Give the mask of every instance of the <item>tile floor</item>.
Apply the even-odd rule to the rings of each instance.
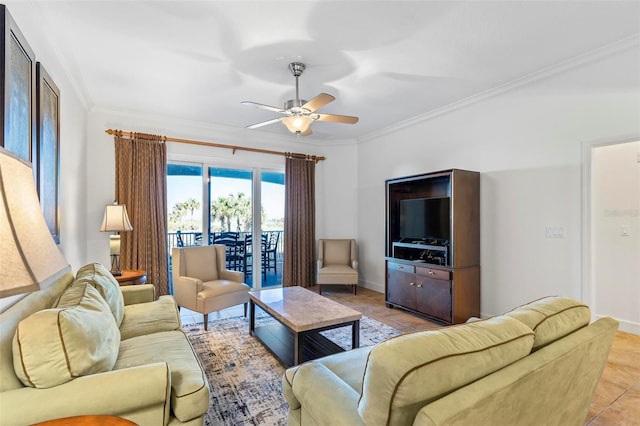
[[[640,426],[640,335],[618,332],[614,341],[608,361],[596,391],[586,420],[584,424],[590,426]],[[439,328],[440,326],[399,309],[390,309],[385,306],[383,294],[359,287],[357,296],[353,296],[349,287],[336,287],[330,288],[324,287],[323,295],[361,312],[365,315],[404,332],[418,331]],[[243,307],[241,305],[209,314],[209,320],[234,317],[243,314]],[[182,308],[181,315],[184,324],[203,321],[202,315]],[[316,286],[313,290],[318,291]]]

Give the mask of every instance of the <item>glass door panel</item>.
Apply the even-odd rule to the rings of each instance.
[[[271,172],[263,171],[261,174],[261,199],[262,203],[261,214],[261,236],[263,276],[262,287],[282,286],[282,281],[284,245],[283,233],[284,229],[284,204],[285,195],[284,174],[279,172]]]
[[[245,282],[252,287],[255,279],[253,271],[259,269],[259,266],[254,268],[254,263],[251,238],[253,230],[252,213],[252,194],[253,184],[252,171],[250,170],[209,167],[209,183],[208,190],[210,202],[209,225],[210,233],[209,240],[211,244],[225,244],[227,255],[226,261],[227,269],[245,272]]]
[[[202,234],[203,230],[202,215],[203,198],[202,185],[202,167],[198,165],[167,164],[167,195],[168,229],[168,242],[169,248],[202,244]]]

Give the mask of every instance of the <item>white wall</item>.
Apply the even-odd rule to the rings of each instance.
[[[593,286],[595,290],[595,316],[612,316],[619,320],[621,330],[640,334],[640,141],[594,148],[592,152],[591,187],[592,256]]]
[[[382,292],[384,288],[384,179],[450,168],[464,168],[481,172],[482,302],[482,315],[497,314],[535,298],[553,293],[580,298],[582,284],[580,259],[581,241],[581,145],[587,141],[640,140],[640,53],[637,45],[566,68],[563,72],[399,130],[367,139],[358,145],[301,143],[293,139],[279,140],[266,134],[233,131],[158,117],[142,117],[107,111],[87,112],[91,102],[80,90],[81,84],[57,59],[57,48],[49,44],[46,35],[52,24],[42,20],[35,4],[7,0],[7,6],[42,63],[61,89],[61,250],[74,269],[89,261],[108,262],[108,236],[98,231],[105,205],[114,197],[113,138],[103,132],[108,128],[155,133],[170,136],[324,155],[328,158],[317,166],[318,237],[351,236],[356,228],[360,251],[361,279],[363,285]],[[178,145],[168,148],[173,155],[188,157],[209,156],[224,161],[275,163],[282,160],[251,154]],[[545,239],[545,226],[565,227],[565,239]],[[597,294],[605,301],[607,292],[604,288]]]
[[[481,171],[481,312],[483,316],[498,314],[536,298],[553,294],[581,299],[581,199],[581,144],[585,141],[612,140],[629,140],[640,135],[640,53],[637,45],[592,60],[479,102],[459,108],[406,128],[372,138],[359,144],[358,165],[358,233],[362,280],[366,286],[382,292],[384,288],[384,179],[451,168]],[[546,226],[565,227],[565,238],[546,238]]]
[[[86,203],[86,169],[85,165],[86,147],[85,140],[86,132],[87,102],[60,62],[56,53],[56,47],[51,45],[46,36],[47,26],[40,17],[38,9],[33,3],[11,2],[4,2],[35,54],[37,61],[41,62],[62,93],[60,99],[60,204],[59,208],[61,221],[60,228],[60,250],[74,270],[86,263],[85,248],[85,214],[84,207]]]
[[[316,232],[318,237],[327,236],[355,235],[356,209],[356,143],[332,144],[311,144],[295,138],[280,138],[267,134],[248,130],[243,131],[164,118],[122,114],[117,112],[96,110],[89,114],[88,129],[87,163],[90,172],[87,177],[88,192],[86,212],[87,259],[108,264],[108,235],[98,232],[105,205],[113,201],[115,190],[115,169],[113,137],[105,133],[106,128],[150,133],[179,138],[242,146],[248,146],[270,150],[295,152],[325,156],[327,160],[317,163],[316,188],[317,217]],[[168,143],[168,153],[171,158],[182,161],[211,162],[220,165],[284,170],[284,157],[239,151],[233,154],[231,150],[175,143]]]

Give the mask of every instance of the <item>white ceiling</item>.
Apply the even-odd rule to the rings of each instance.
[[[308,67],[300,79],[301,98],[309,99],[323,91],[338,98],[318,112],[360,116],[356,125],[317,122],[312,125],[313,140],[328,141],[360,138],[441,110],[515,81],[525,79],[617,43],[637,42],[640,32],[640,1],[300,1],[31,1],[68,71],[76,78],[89,104],[97,108],[181,119],[239,128],[278,116],[274,113],[239,104],[245,99],[278,107],[295,96],[294,80],[286,66],[293,61],[303,61]],[[252,131],[289,134],[283,125],[278,123]]]

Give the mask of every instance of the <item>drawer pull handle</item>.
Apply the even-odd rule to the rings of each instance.
[[[401,265],[399,265],[398,268],[398,270],[402,270],[405,268]]]
[[[420,283],[419,285],[418,283],[417,288],[422,288],[423,287]]]
[[[410,282],[409,285],[409,286],[413,286],[416,284],[414,282]]]
[[[429,275],[433,275],[436,273],[432,270],[429,270]]]

